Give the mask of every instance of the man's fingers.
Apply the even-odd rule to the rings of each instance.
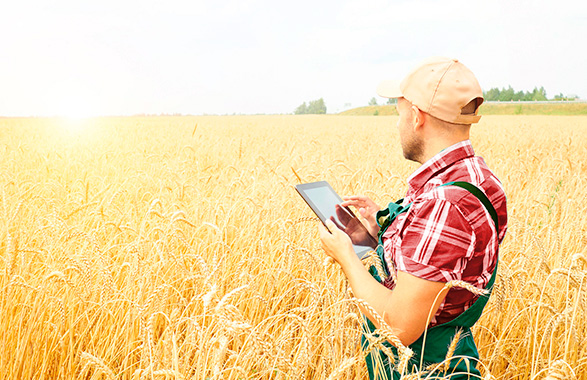
[[[343,231],[339,228],[338,227],[335,222],[334,223],[331,219],[327,219],[325,223],[326,225],[326,226],[332,235],[339,233]]]
[[[355,199],[351,199],[345,198],[344,198],[342,203],[341,201],[341,206],[345,207],[352,206],[356,206],[364,204],[365,202],[361,200]]]
[[[365,196],[344,196],[341,205],[344,207],[353,206],[357,208],[363,207],[366,208],[371,208],[375,210],[379,210],[379,207],[374,201],[369,198]]]
[[[318,227],[319,231],[319,233],[321,237],[327,234],[330,235],[330,233],[326,227],[321,223],[320,223]]]
[[[328,229],[328,230],[333,231],[333,228],[337,228],[336,227],[334,223],[331,219],[327,219],[325,222],[326,226]]]
[[[366,208],[362,207],[360,208],[359,209],[359,213],[363,218],[368,219],[373,218],[374,216],[373,214],[369,213],[369,212]]]
[[[351,201],[352,200],[359,200],[364,201],[370,199],[366,196],[358,195],[353,195],[349,196],[343,196],[343,200],[347,201],[347,200]]]

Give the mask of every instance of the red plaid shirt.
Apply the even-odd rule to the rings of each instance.
[[[403,205],[412,204],[408,211],[398,216],[383,235],[384,257],[392,275],[384,284],[391,289],[395,286],[395,277],[393,269],[409,273],[420,278],[440,282],[462,280],[480,288],[485,288],[494,270],[498,254],[498,244],[503,240],[507,227],[506,197],[501,183],[488,167],[483,159],[475,156],[470,140],[465,140],[442,151],[425,163],[408,178],[408,191],[403,201]],[[476,296],[464,289],[451,288],[432,321],[431,326],[448,322],[460,314],[476,300]],[[489,213],[477,198],[466,190],[455,186],[437,187],[450,181],[466,181],[479,187],[487,196],[498,213],[499,231],[495,231],[495,225]]]

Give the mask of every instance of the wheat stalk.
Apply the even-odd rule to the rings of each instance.
[[[449,371],[450,367],[450,361],[453,356],[459,341],[462,333],[462,329],[459,329],[456,333],[451,341],[450,345],[449,345],[445,360],[444,369],[445,373]]]
[[[81,359],[86,361],[89,365],[93,367],[99,372],[106,376],[107,379],[111,380],[115,380],[116,378],[115,374],[103,360],[85,351],[81,353]],[[82,371],[82,375],[83,373],[85,371]]]
[[[328,376],[326,380],[334,380],[340,378],[347,370],[353,366],[359,361],[359,357],[348,357],[350,358],[345,358],[337,368]]]

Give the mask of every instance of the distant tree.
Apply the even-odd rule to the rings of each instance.
[[[397,104],[397,98],[389,98],[386,104],[390,105],[394,105]]]
[[[535,87],[532,94],[532,100],[537,101],[547,101],[546,92],[543,86],[539,89]]]
[[[512,100],[517,101],[519,101],[523,100],[524,96],[524,92],[522,91],[517,91],[519,92],[515,92]]]
[[[508,89],[503,89],[500,93],[499,100],[502,101],[510,101],[513,99],[514,95],[514,91],[512,87],[510,86],[509,85]]]
[[[322,97],[320,99],[312,101],[310,101],[307,109],[307,113],[310,114],[325,114],[327,109],[324,101]]]
[[[305,102],[299,106],[294,110],[294,114],[298,115],[301,114],[325,114],[327,110],[324,100],[321,97],[320,99],[311,101],[307,104]]]
[[[525,101],[532,101],[533,99],[533,93],[532,93],[528,91],[527,90],[524,94],[524,96],[522,100]]]
[[[294,114],[298,115],[301,114],[307,114],[307,106],[305,102],[299,106],[294,110]]]
[[[377,104],[377,99],[374,97],[372,97],[368,104],[370,106],[376,106]]]
[[[495,101],[499,100],[500,90],[497,88],[491,88],[491,89],[485,92],[484,95],[485,100],[490,101]]]

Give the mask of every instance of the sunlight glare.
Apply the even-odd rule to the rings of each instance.
[[[96,111],[97,102],[83,96],[75,97],[70,96],[75,92],[72,92],[61,101],[60,105],[57,109],[57,113],[63,120],[62,124],[64,129],[71,133],[79,134],[87,129],[92,124],[89,119],[99,116]]]

